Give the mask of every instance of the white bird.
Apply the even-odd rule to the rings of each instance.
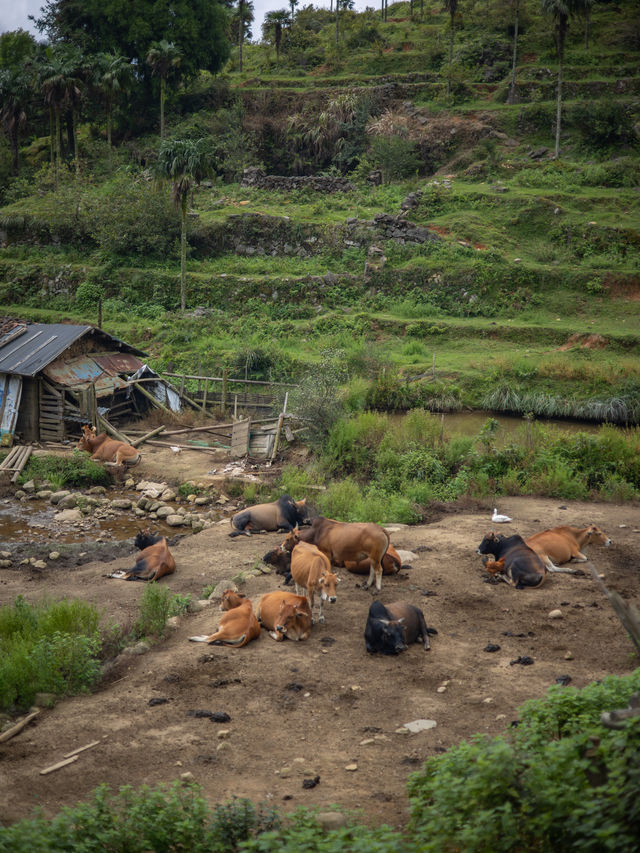
[[[502,514],[498,514],[497,509],[498,508],[494,508],[492,518],[492,522],[497,523],[507,523],[513,521],[509,516]]]

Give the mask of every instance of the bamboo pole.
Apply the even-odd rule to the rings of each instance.
[[[145,388],[141,385],[137,385],[138,390],[146,397],[156,406],[167,413],[167,414],[171,414],[170,410],[168,409],[161,403]]]
[[[110,434],[117,439],[125,443],[130,444],[129,439],[122,433],[121,433],[114,427],[101,415],[97,415],[97,419],[100,426],[104,428],[106,432]]]
[[[46,775],[74,762],[78,760],[79,757],[76,753],[76,755],[58,762],[40,771],[40,775]]]
[[[164,425],[161,426],[132,441],[131,442],[132,447],[136,447],[144,442],[153,436],[157,435],[165,429]]]
[[[33,712],[10,728],[0,734],[0,743],[7,741],[19,733],[34,719],[39,715],[40,711],[38,710]]]

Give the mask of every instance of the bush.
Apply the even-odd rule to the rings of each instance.
[[[415,143],[409,138],[399,135],[385,136],[381,135],[372,137],[370,144],[369,158],[374,166],[382,171],[384,183],[404,178],[417,173],[421,166],[422,162]]]
[[[164,633],[167,619],[176,613],[174,600],[178,596],[173,596],[169,589],[154,582],[149,582],[145,586],[140,603],[140,614],[133,628],[133,637],[137,639],[150,636],[161,637]]]
[[[640,821],[636,795],[640,781],[640,768],[636,759],[640,741],[640,718],[631,719],[620,732],[607,729],[600,723],[601,712],[627,706],[631,694],[640,687],[640,669],[628,677],[609,677],[580,691],[570,688],[552,687],[546,698],[523,705],[520,725],[510,738],[477,736],[442,755],[428,760],[423,769],[410,778],[411,819],[409,828],[416,846],[425,852],[458,849],[473,851],[539,850],[543,853],[559,850],[635,851]]]
[[[36,457],[32,455],[18,480],[19,484],[23,484],[31,479],[42,481],[46,480],[50,482],[57,488],[68,486],[80,487],[98,485],[107,485],[112,482],[110,473],[104,466],[90,459],[89,455],[80,451],[74,451],[71,457],[65,458],[53,455]]]

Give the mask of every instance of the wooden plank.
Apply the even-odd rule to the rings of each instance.
[[[239,457],[247,455],[249,451],[251,418],[247,418],[246,420],[240,421],[234,424],[232,432],[231,445],[231,453],[232,457]]]
[[[155,429],[132,441],[131,442],[132,446],[136,447],[150,438],[158,434],[164,430],[166,426],[162,425]]]
[[[10,728],[0,734],[0,742],[4,742],[12,738],[25,728],[33,719],[39,715],[40,711],[38,710],[33,712]]]
[[[67,753],[63,757],[66,759],[78,754],[97,745],[102,741],[96,740],[92,742]]]
[[[40,775],[46,775],[74,762],[78,760],[79,757],[76,753],[76,755],[58,762],[40,771]]]

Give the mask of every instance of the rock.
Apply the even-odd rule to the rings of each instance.
[[[223,740],[228,738],[231,734],[231,730],[227,729],[221,729],[217,731],[217,737],[219,740]]]
[[[554,620],[563,619],[563,614],[561,610],[559,609],[555,609],[551,611],[550,611],[548,615],[549,618]]]
[[[176,526],[180,526],[185,523],[184,516],[176,514],[172,514],[167,516],[165,520],[168,525],[173,527]]]
[[[574,658],[574,656],[571,651],[567,651],[564,655],[564,659],[567,660],[573,660]]]
[[[115,499],[110,502],[110,506],[114,509],[124,510],[128,510],[132,508],[132,501],[128,499]]]
[[[162,501],[167,502],[174,501],[177,496],[175,491],[170,488],[167,488],[161,493],[160,498]]]
[[[173,629],[177,628],[180,624],[180,620],[178,616],[171,616],[166,621],[166,626]]]
[[[37,569],[44,569],[47,567],[47,563],[42,560],[38,560],[32,563],[33,567]]]
[[[11,560],[9,559],[0,559],[0,568],[9,568],[12,564]]]
[[[22,488],[25,492],[29,493],[33,493],[35,490],[35,484],[33,480],[29,480],[29,481],[24,484],[23,484]]]
[[[230,589],[236,592],[238,591],[237,585],[231,580],[223,580],[218,582],[212,592],[208,597],[209,601],[220,600],[224,591]]]
[[[133,646],[126,647],[123,651],[123,654],[130,655],[142,655],[146,653],[150,650],[150,644],[144,641],[140,641]]]
[[[64,523],[75,523],[81,521],[83,518],[83,513],[78,509],[66,509],[61,512],[55,514],[54,518],[57,522]]]
[[[64,498],[70,495],[70,491],[66,490],[61,490],[63,491],[53,492],[50,497],[50,502],[55,505],[56,505]]]
[[[51,551],[48,556],[49,560],[54,561],[60,558],[60,553],[56,551]]]
[[[354,772],[358,770],[358,766],[357,763],[353,763],[346,765],[344,769],[349,772]]]
[[[76,507],[78,504],[78,497],[73,494],[68,494],[68,495],[60,499],[57,504],[60,509],[68,509]]]
[[[326,831],[330,831],[339,829],[347,825],[347,819],[345,815],[336,811],[334,812],[321,812],[316,815],[316,819],[319,825]]]
[[[404,727],[413,733],[416,733],[436,727],[437,724],[435,720],[429,719],[418,719],[404,724]]]
[[[153,510],[156,514],[158,518],[162,519],[166,519],[170,515],[175,514],[172,508],[164,505],[160,505]]]
[[[195,780],[193,773],[192,773],[188,771],[185,772],[180,774],[180,778],[183,782],[188,783],[194,782]]]
[[[50,500],[53,493],[51,489],[43,489],[36,492],[35,497],[42,500]]]

